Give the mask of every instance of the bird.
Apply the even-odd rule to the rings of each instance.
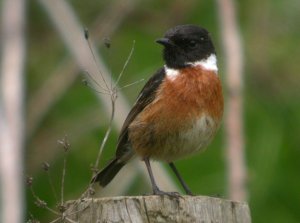
[[[175,167],[174,161],[205,150],[214,137],[221,124],[224,106],[222,87],[218,72],[216,53],[210,34],[206,29],[194,24],[186,24],[176,26],[167,30],[162,38],[158,38],[155,42],[163,46],[163,59],[165,63],[147,82],[137,97],[136,101],[125,120],[118,139],[115,156],[110,163],[93,177],[92,182],[98,182],[103,187],[109,184],[122,167],[135,157],[139,157],[145,163],[150,179],[154,195],[171,195],[177,192],[165,192],[158,187],[151,168],[150,160],[156,160],[168,163],[181,184],[187,195],[194,195]]]

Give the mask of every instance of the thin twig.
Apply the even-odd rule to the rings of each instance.
[[[67,217],[65,217],[66,220],[72,223],[79,223],[77,221],[73,221],[73,220]]]
[[[71,147],[70,143],[69,143],[67,135],[66,134],[62,140],[58,140],[57,142],[61,145],[63,146],[64,154],[64,158],[62,174],[61,187],[61,206],[63,206],[64,202],[64,183],[65,181],[66,169],[67,155]]]
[[[58,197],[56,192],[55,189],[52,179],[49,172],[47,172],[48,180],[52,191],[56,201],[58,202]]]
[[[102,152],[103,152],[104,146],[105,146],[111,132],[115,113],[115,105],[116,95],[112,94],[111,97],[111,105],[112,109],[110,119],[109,124],[104,137],[101,143],[98,153],[94,168],[97,169],[98,167]]]
[[[64,203],[64,185],[65,181],[66,169],[66,161],[67,163],[66,155],[64,155],[63,171],[62,173],[61,188],[61,205],[65,204]]]
[[[100,68],[97,62],[96,63],[96,58],[93,50],[91,46],[91,44],[89,40],[89,38],[86,38],[87,43],[93,58],[93,61],[99,72],[100,76],[102,80],[105,85],[106,88],[103,87],[99,84],[101,83],[96,82],[98,86],[105,90],[110,89],[106,81]]]
[[[118,88],[120,90],[131,86],[139,83],[144,81],[144,79],[140,79],[140,80],[133,82]]]
[[[92,76],[88,71],[84,72],[84,74],[86,74],[89,78],[89,80],[84,79],[84,81],[83,79],[84,85],[85,85],[92,89],[93,90],[97,93],[108,95],[110,95],[110,91],[105,89],[101,87],[98,83]],[[98,89],[89,83],[89,81],[92,81],[97,86],[101,89],[104,91],[102,91],[98,90]]]
[[[99,94],[111,95],[109,94],[111,93],[103,92],[98,90],[88,83],[87,85],[86,83],[86,86],[93,90],[95,92]]]
[[[109,94],[109,90],[102,86],[101,85],[88,71],[85,71],[84,74],[86,74],[94,84],[95,84],[101,89],[105,92],[107,93],[105,94]]]
[[[103,139],[101,142],[98,153],[97,158],[95,162],[94,168],[93,168],[95,172],[97,172],[102,153],[105,146],[112,130],[113,120],[114,122],[115,110],[115,105],[117,97],[118,90],[117,85],[127,66],[132,55],[134,51],[134,46],[135,42],[134,40],[131,50],[121,71],[119,75],[116,83],[114,87],[109,89],[110,90],[111,108],[111,114],[107,130]],[[83,198],[89,197],[90,195],[90,190],[91,190],[93,186],[93,182],[89,184],[87,188],[76,202],[79,205],[79,201]],[[95,82],[97,85],[97,81],[93,79]],[[100,76],[101,75],[101,71],[99,71]],[[92,178],[95,175],[93,174]],[[112,83],[111,86],[113,86]],[[76,206],[75,204],[74,207]]]
[[[32,186],[31,185],[30,190],[32,195],[40,206],[46,209],[52,213],[56,215],[60,216],[60,213],[55,211],[55,210],[50,208],[50,207],[47,206],[47,203],[40,199],[35,193]]]
[[[131,50],[127,58],[121,71],[115,83],[115,87],[118,85],[121,78],[126,68],[127,67],[130,60],[134,51],[135,47],[135,41],[134,39],[133,44]]]
[[[60,216],[61,214],[53,209],[47,206],[45,206],[45,210],[46,209],[52,213],[56,215]]]
[[[61,219],[61,217],[57,218],[50,222],[50,223],[54,223],[60,221]]]
[[[115,86],[109,90],[111,90],[111,109],[112,107],[111,114],[109,124],[104,137],[101,143],[101,145],[99,149],[97,157],[94,168],[96,170],[98,167],[101,156],[102,153],[112,129],[112,125],[114,120],[115,112],[115,104],[117,97],[118,90],[117,86],[133,54],[135,45],[135,41],[133,41],[133,45],[132,46],[129,54],[119,75],[115,83]],[[98,72],[101,74],[101,71]],[[90,48],[91,50],[92,52],[92,48]]]

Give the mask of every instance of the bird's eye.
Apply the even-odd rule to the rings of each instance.
[[[196,47],[197,45],[197,41],[193,40],[190,40],[189,42],[189,46],[192,48]]]

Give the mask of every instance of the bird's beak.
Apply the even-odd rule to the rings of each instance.
[[[159,38],[161,39],[157,39],[156,42],[157,43],[158,43],[166,47],[170,46],[174,46],[175,45],[172,40],[171,40],[167,38]]]

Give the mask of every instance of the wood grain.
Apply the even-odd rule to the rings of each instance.
[[[135,196],[133,197],[114,197],[90,199],[83,200],[79,202],[70,201],[67,205],[68,207],[66,214],[69,218],[77,222],[83,223],[88,222],[134,222],[138,223],[147,222],[184,222],[219,223],[251,223],[250,211],[247,203],[242,202],[238,202],[217,198],[202,196],[182,196],[178,197],[160,196]]]

